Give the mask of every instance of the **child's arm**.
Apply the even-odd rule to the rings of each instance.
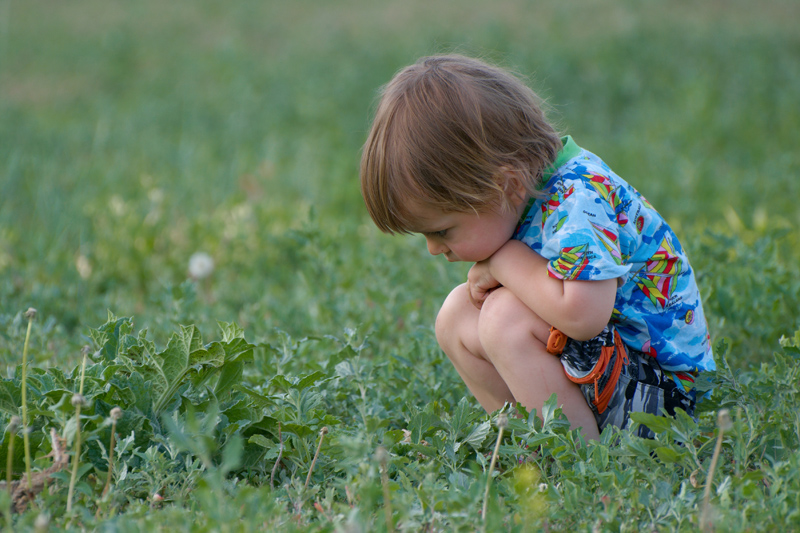
[[[609,321],[614,306],[617,283],[617,278],[599,281],[564,281],[550,277],[547,268],[548,261],[520,241],[512,239],[487,259],[474,265],[467,276],[471,300],[479,309],[491,290],[502,284],[541,318],[575,340],[587,340],[599,334]]]

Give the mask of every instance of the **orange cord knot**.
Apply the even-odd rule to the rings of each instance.
[[[555,327],[551,327],[546,349],[548,353],[555,355],[561,355],[569,337]]]

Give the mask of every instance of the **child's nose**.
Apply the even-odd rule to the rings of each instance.
[[[428,250],[431,255],[438,255],[446,252],[447,248],[440,242],[436,239],[431,237],[426,237],[427,245]]]

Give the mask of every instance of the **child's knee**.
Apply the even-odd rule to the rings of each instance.
[[[465,307],[465,303],[471,307],[467,292],[466,283],[454,288],[445,300],[436,318],[435,325],[435,332],[437,341],[444,351],[448,352],[448,348],[458,338],[460,326],[465,318],[465,314],[472,310]]]
[[[484,303],[481,310],[478,325],[478,333],[481,343],[489,353],[497,351],[501,352],[508,348],[513,349],[521,344],[539,343],[546,342],[550,327],[510,291],[504,288],[499,288],[491,293]]]

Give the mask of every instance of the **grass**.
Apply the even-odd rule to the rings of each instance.
[[[80,522],[99,527],[176,527],[189,517],[210,530],[237,520],[266,527],[328,530],[345,523],[384,527],[380,465],[369,459],[380,442],[392,453],[389,468],[396,527],[417,523],[432,528],[465,527],[480,507],[493,428],[479,438],[487,421],[470,397],[458,422],[451,415],[467,392],[433,340],[432,321],[441,300],[465,276],[466,265],[447,265],[428,256],[420,239],[380,236],[368,220],[357,187],[357,167],[377,89],[398,69],[424,54],[453,50],[486,57],[518,70],[549,102],[558,125],[637,186],[677,230],[698,272],[713,338],[727,343],[731,375],[721,374],[696,437],[711,444],[690,461],[676,442],[675,427],[665,428],[655,452],[638,443],[575,448],[557,423],[540,438],[562,452],[543,451],[535,475],[513,467],[521,445],[538,446],[535,426],[511,428],[498,488],[488,506],[496,527],[514,528],[517,519],[543,520],[558,530],[590,524],[592,515],[576,511],[587,496],[607,527],[697,527],[702,488],[681,483],[709,464],[717,406],[732,407],[735,428],[722,450],[763,477],[720,462],[716,523],[755,531],[780,522],[754,521],[771,513],[791,522],[792,481],[797,456],[773,451],[798,439],[767,415],[797,411],[791,386],[779,405],[769,404],[764,391],[775,351],[787,351],[791,375],[791,338],[800,327],[798,174],[800,41],[794,26],[800,7],[792,1],[705,3],[508,1],[500,4],[409,1],[398,4],[343,2],[122,3],[1,0],[0,19],[0,353],[11,392],[2,414],[7,422],[15,408],[14,382],[26,331],[25,308],[40,310],[29,344],[35,375],[65,372],[69,387],[89,331],[106,321],[108,311],[135,318],[135,328],[162,347],[180,324],[194,324],[212,340],[219,320],[238,324],[255,348],[241,375],[242,384],[268,396],[285,395],[263,415],[311,431],[288,437],[287,463],[273,493],[265,483],[277,457],[278,430],[244,426],[208,435],[219,468],[227,437],[261,435],[271,443],[247,474],[230,467],[222,481],[209,477],[211,468],[182,459],[204,455],[170,443],[158,416],[141,424],[164,442],[151,449],[141,440],[124,445],[125,420],[119,421],[119,467],[137,473],[97,504],[90,477],[106,478],[99,459],[78,485]],[[68,415],[41,383],[32,393],[42,410],[60,413],[55,419],[36,414],[37,469],[45,466],[46,428],[67,422]],[[111,385],[99,379],[86,428],[100,442],[111,442],[103,405]],[[310,484],[322,513],[303,489],[324,413],[335,418]],[[197,251],[209,252],[217,265],[211,277],[201,282],[186,281],[188,258]],[[303,389],[269,382],[278,374],[297,379],[321,371],[323,380]],[[54,488],[41,505],[62,521],[65,498]],[[238,507],[201,511],[204,498],[218,498],[222,490]],[[513,483],[533,476],[548,484],[541,496]],[[164,491],[170,500],[151,514],[148,497]],[[188,406],[174,407],[176,424],[188,424]],[[608,463],[612,481],[584,468]],[[628,481],[624,470],[646,466],[650,471]],[[37,510],[18,517],[18,525],[32,526]],[[207,408],[201,387],[189,401]],[[413,431],[412,444],[402,444],[401,428]],[[89,438],[85,454],[102,454]],[[157,473],[149,480],[142,472],[145,464]]]

